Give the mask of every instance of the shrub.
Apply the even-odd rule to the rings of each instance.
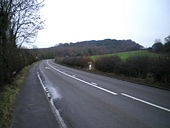
[[[128,58],[121,66],[121,71],[120,71],[121,73],[126,75],[129,76],[136,77],[140,77],[145,78],[150,71],[150,67],[153,65],[151,63],[153,58],[146,56],[135,56]]]
[[[35,58],[27,49],[20,49],[12,47],[9,45],[7,49],[3,48],[0,44],[0,87],[6,83],[10,82],[12,77],[23,68],[23,67],[32,63],[37,60]]]
[[[55,57],[55,62],[61,64],[64,58],[62,57]]]
[[[118,72],[119,66],[121,63],[121,59],[117,56],[112,56],[108,57],[104,57],[100,58],[95,61],[95,68],[98,70],[106,72],[116,72],[114,73]]]
[[[155,58],[152,62],[152,66],[150,70],[151,73],[153,74],[155,81],[159,81],[169,83],[170,81],[170,57],[162,57],[158,58]]]
[[[151,80],[168,83],[170,83],[170,56],[163,57],[159,57],[139,56],[135,56],[131,57],[124,61],[123,61],[117,56],[112,56],[108,57],[103,57],[96,60],[94,64],[95,68],[100,71],[112,73],[121,74],[132,77],[145,78]],[[62,61],[61,63],[71,66],[84,68],[88,67],[88,62],[93,61],[87,57],[66,57],[62,59],[60,58],[58,58],[54,61]]]
[[[88,62],[92,61],[91,60],[90,58],[86,57],[65,57],[62,62],[64,64],[71,66],[84,68],[88,67]]]

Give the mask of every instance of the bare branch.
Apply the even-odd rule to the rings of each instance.
[[[3,26],[5,26],[2,24],[6,24],[6,29],[5,27],[4,30],[6,32],[10,31],[8,32],[11,33],[7,35],[11,37],[11,40],[15,40],[13,43],[15,42],[15,45],[19,45],[19,46],[25,43],[29,42],[33,40],[37,34],[38,30],[43,28],[43,21],[42,21],[40,16],[39,13],[40,8],[44,6],[43,5],[44,0],[1,0],[0,3],[0,14],[2,14],[6,16],[6,23],[5,23],[4,19],[0,19],[0,25]]]

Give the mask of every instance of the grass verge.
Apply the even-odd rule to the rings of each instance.
[[[22,83],[23,85],[24,79],[31,66],[26,66],[28,67],[23,68],[13,79],[11,83],[6,85],[2,88],[1,87],[0,94],[0,128],[9,128],[12,122],[14,109],[15,107],[16,98],[20,91],[21,87]]]

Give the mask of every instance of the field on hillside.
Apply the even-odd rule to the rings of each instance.
[[[123,60],[125,60],[130,57],[135,56],[148,56],[155,57],[164,56],[164,54],[162,54],[151,52],[147,50],[137,50],[133,51],[121,52],[114,53],[112,54],[108,54],[100,55],[90,56],[90,58],[94,60],[94,61],[99,58],[107,56],[114,56],[114,55],[118,56]]]

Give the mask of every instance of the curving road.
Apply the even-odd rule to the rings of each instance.
[[[63,127],[74,128],[170,128],[170,92],[168,91],[150,87],[136,84],[100,75],[98,75],[78,70],[70,68],[56,64],[51,60],[44,60],[39,63],[37,71],[42,82],[46,87],[49,91],[52,96],[52,99],[57,110],[60,114],[60,117],[63,122],[62,122],[65,126]]]

